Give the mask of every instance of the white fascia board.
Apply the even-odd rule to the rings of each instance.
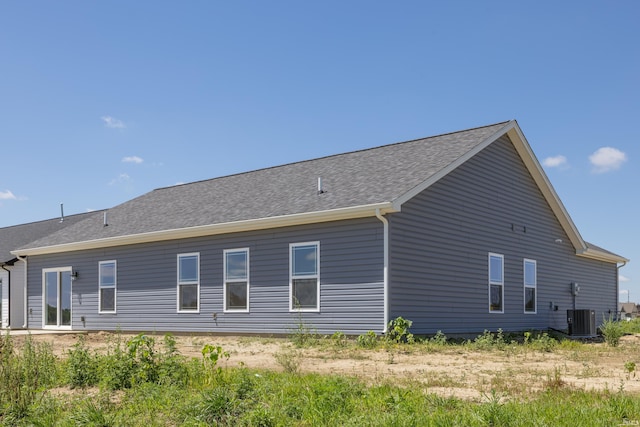
[[[368,217],[375,217],[378,210],[384,214],[394,212],[392,203],[388,202],[343,208],[331,210],[286,215],[264,218],[198,226],[105,238],[44,247],[30,248],[13,251],[10,253],[21,256],[27,256],[75,251],[153,242],[213,235],[275,228]]]
[[[617,263],[625,263],[629,262],[629,259],[607,252],[600,251],[592,248],[586,248],[588,249],[578,251],[575,253],[579,256],[592,259],[606,262]]]
[[[393,202],[393,206],[396,211],[400,211],[403,204],[417,195],[435,183],[470,159],[496,140],[504,134],[515,121],[512,120],[499,130],[487,138],[481,143],[465,154],[418,185],[397,198]]]

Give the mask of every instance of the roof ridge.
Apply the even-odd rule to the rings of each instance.
[[[369,151],[382,148],[424,140],[442,137],[481,129],[509,123],[511,120],[499,122],[491,124],[475,127],[457,131],[447,132],[441,134],[407,140],[371,147],[349,151],[341,153],[332,154],[314,158],[297,161],[271,166],[240,172],[184,183],[155,188],[151,192],[170,189],[172,188],[197,184],[225,178],[243,175],[256,172],[269,170],[299,164],[341,156]]]
[[[50,218],[23,223],[0,227],[0,231],[12,228],[33,225],[41,223],[48,222],[60,219],[62,217],[54,217]],[[78,213],[63,216],[64,219],[85,215],[97,212],[104,211],[108,209],[99,209],[91,211]]]

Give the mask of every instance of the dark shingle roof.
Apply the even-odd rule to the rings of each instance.
[[[18,225],[0,228],[0,264],[6,263],[10,263],[16,259],[16,256],[10,253],[10,251],[17,249],[46,236],[64,229],[73,225],[87,218],[96,212],[66,216],[63,222],[58,218]]]
[[[621,256],[612,252],[592,243],[585,241],[585,246],[586,244],[587,249],[595,250],[615,257],[621,257]]]
[[[312,212],[318,212],[385,202],[390,202],[419,185],[464,155],[503,128],[508,122],[473,129],[331,156],[165,188],[160,188],[108,210],[108,227],[102,227],[103,218],[94,216],[65,230],[48,236],[27,246],[33,248],[146,233]],[[318,176],[322,178],[324,193],[319,195],[317,191]]]

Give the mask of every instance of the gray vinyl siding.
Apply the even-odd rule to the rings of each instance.
[[[359,334],[371,329],[381,330],[383,322],[383,246],[382,223],[373,218],[223,235],[29,257],[29,327],[42,328],[42,269],[70,266],[79,273],[79,278],[73,282],[72,326],[74,330],[108,330],[197,332],[240,333],[287,333],[296,328],[301,318],[307,328],[324,334],[340,330],[348,334]],[[289,312],[289,243],[320,241],[320,313],[298,313]],[[235,248],[250,248],[250,313],[223,313],[223,250]],[[177,254],[193,252],[200,253],[200,313],[177,313]],[[117,260],[117,314],[98,314],[98,261]]]
[[[598,323],[611,314],[615,316],[617,304],[616,265],[578,257],[567,236],[522,162],[509,139],[504,136],[432,186],[402,206],[402,212],[390,215],[390,318],[401,316],[413,320],[413,333],[434,333],[440,330],[446,333],[480,332],[487,330],[562,329],[566,329],[566,310],[574,307],[570,289],[570,282],[578,282],[582,289],[575,302],[576,308],[595,309]],[[504,255],[504,314],[489,313],[488,280],[488,252]],[[537,314],[524,314],[523,258],[537,260]]]

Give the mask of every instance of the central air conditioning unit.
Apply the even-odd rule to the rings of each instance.
[[[585,309],[578,310],[567,310],[568,333],[572,336],[585,337],[595,337],[597,334],[596,325],[595,310]]]

